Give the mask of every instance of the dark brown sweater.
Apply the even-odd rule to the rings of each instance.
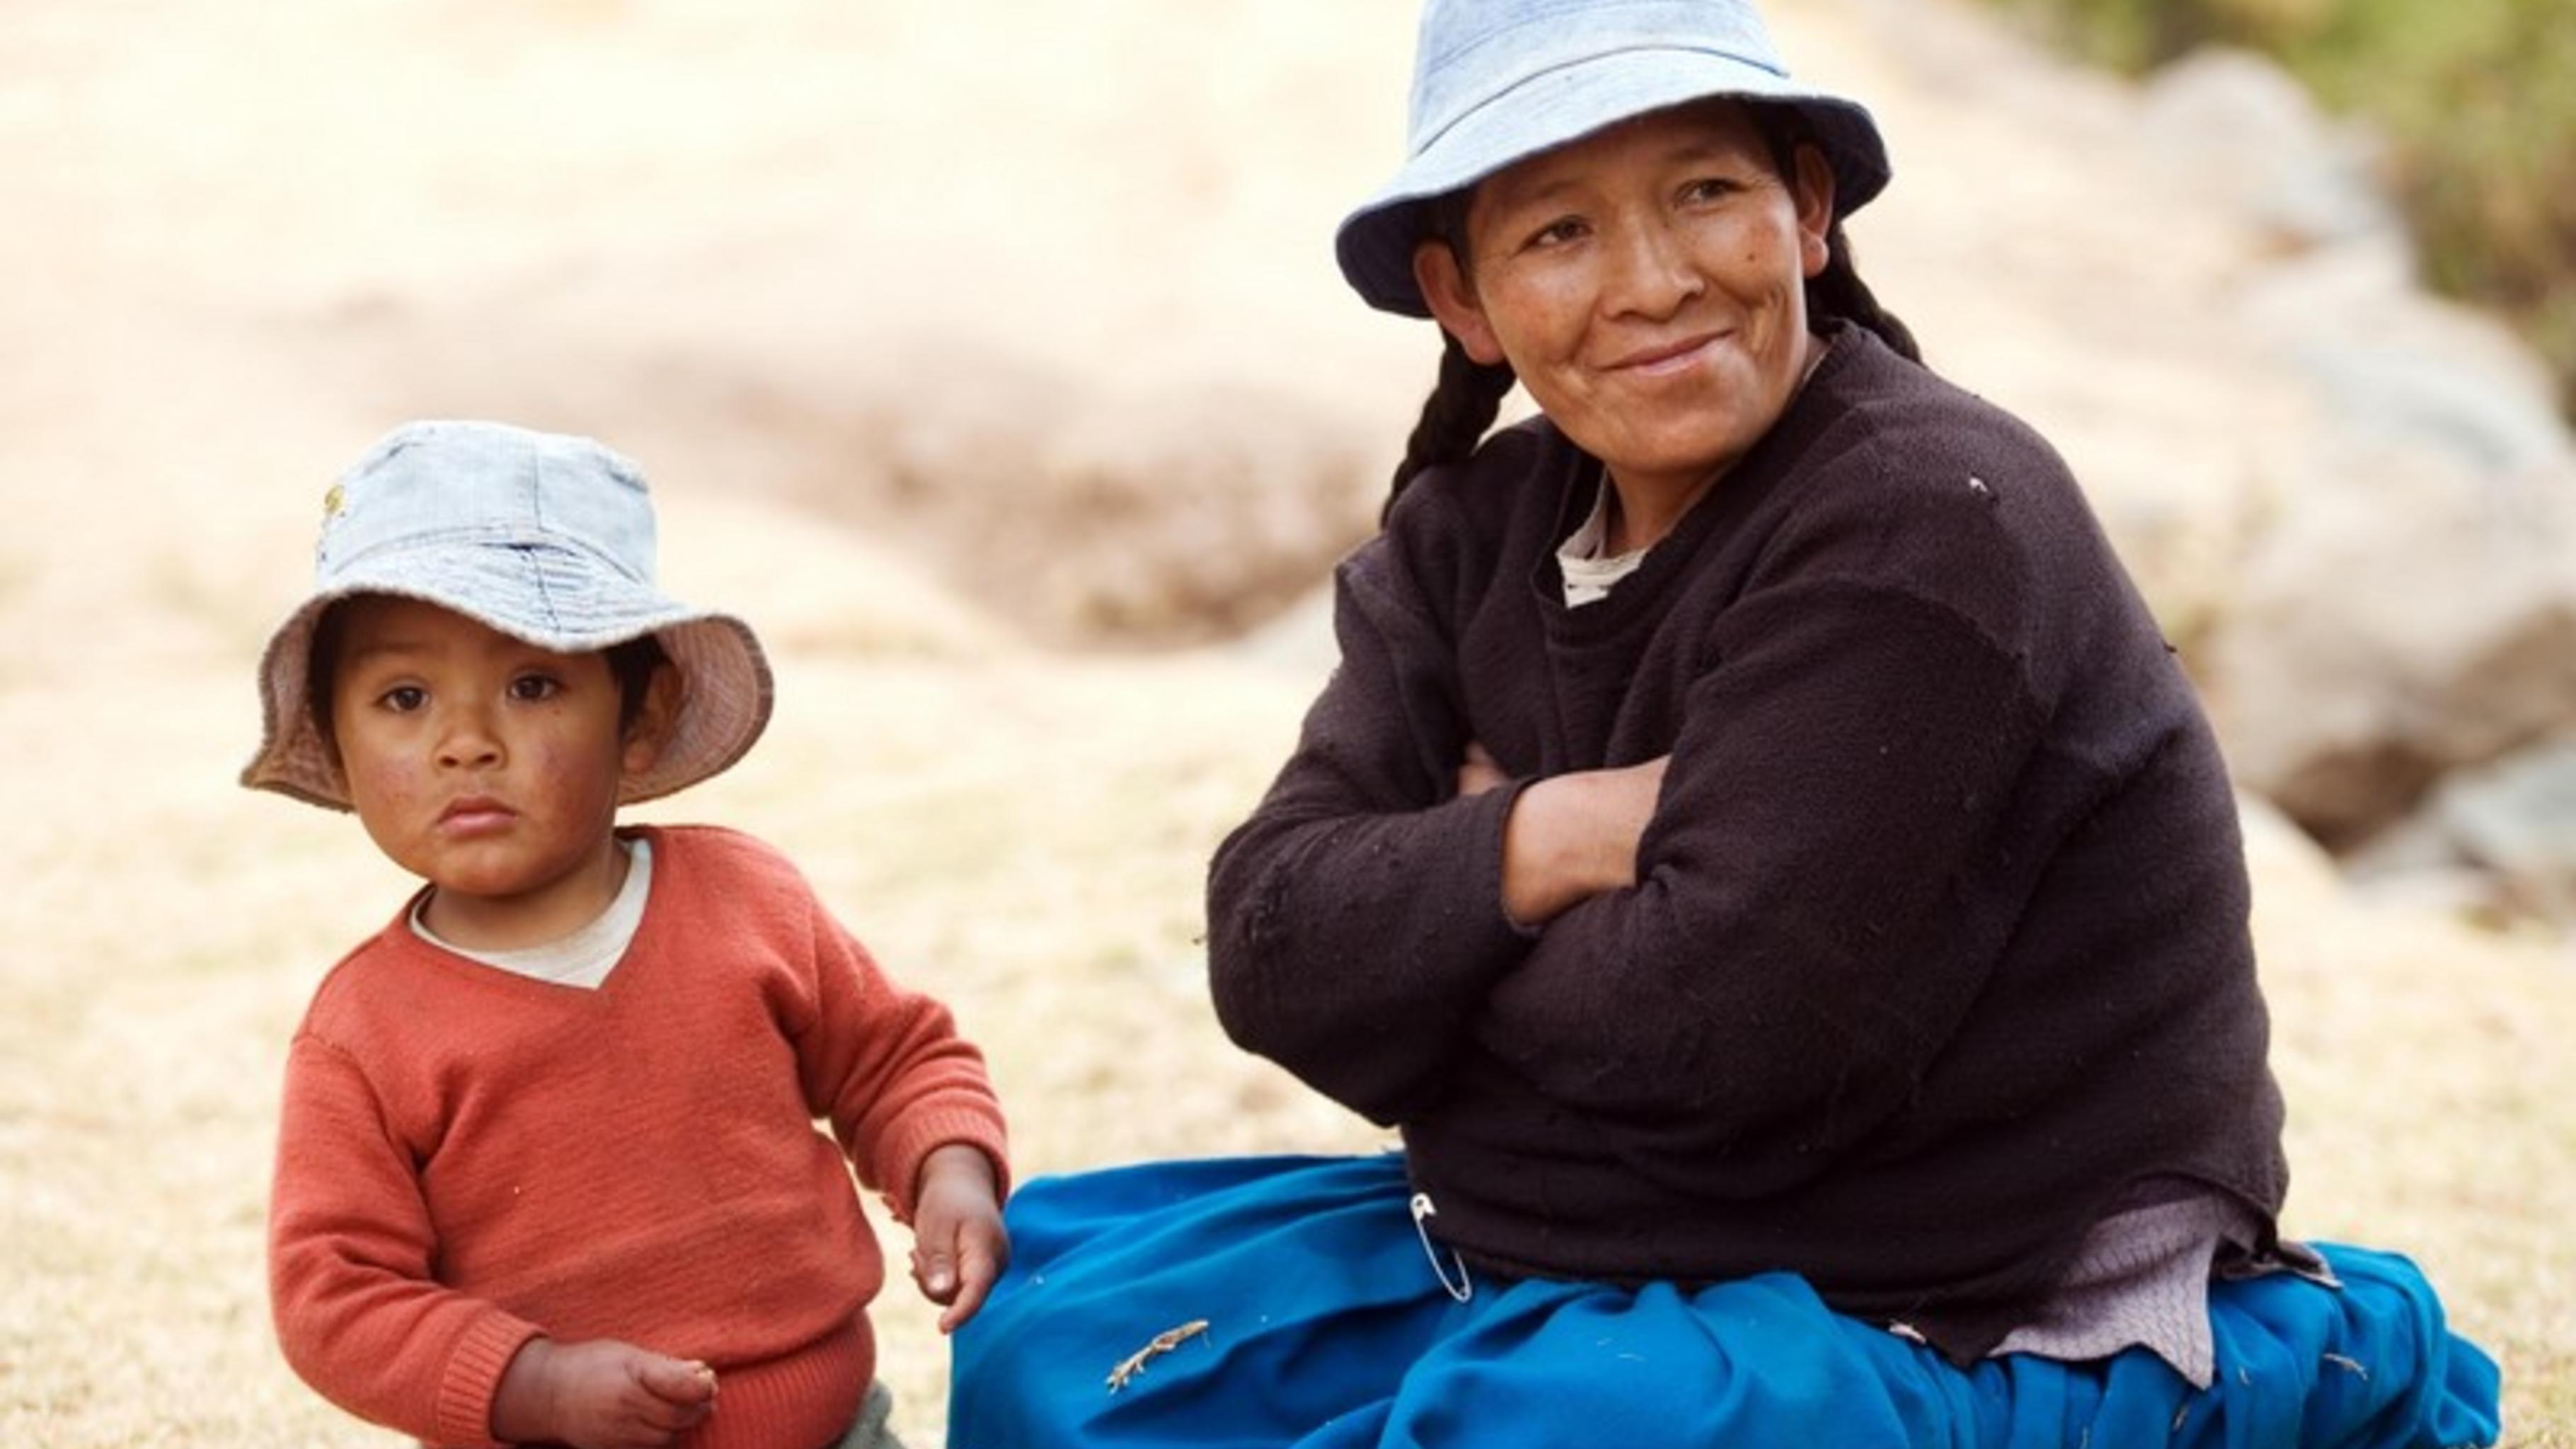
[[[2270,1221],[2287,1183],[2232,792],[2195,694],[2053,449],[2016,420],[1846,328],[1785,418],[1604,601],[1565,608],[1554,549],[1589,507],[1601,470],[1541,419],[1502,432],[1465,465],[1424,475],[1337,576],[1341,660],[1268,797],[1216,853],[1209,884],[1211,974],[1218,1013],[1233,1037],[1373,1120],[1398,1124],[1443,1236],[1488,1272],[1631,1282],[1799,1272],[1842,1312],[1914,1323],[1956,1358],[1978,1356],[2052,1288],[2085,1230],[2134,1183],[2181,1176],[2235,1194]],[[1515,790],[1455,799],[1455,771],[1471,738],[1521,780],[1672,755],[1660,803],[1639,848],[1639,882],[1524,933],[1500,907],[1501,830]]]

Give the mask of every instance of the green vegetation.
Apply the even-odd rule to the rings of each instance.
[[[2576,417],[2576,0],[1989,0],[2034,20],[2079,56],[2135,74],[2210,42],[2242,45],[2269,55],[2303,80],[2330,108],[2365,119],[2387,139],[2391,182],[2413,229],[2429,284],[2441,291],[2493,309],[2513,322],[2545,357],[2559,378],[2562,407]]]

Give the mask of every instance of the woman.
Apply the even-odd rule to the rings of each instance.
[[[2496,1434],[2494,1366],[2443,1328],[2437,1296],[2403,1258],[2283,1242],[2273,1221],[2287,1181],[2232,795],[2197,699],[2056,455],[2023,424],[1934,377],[1858,278],[1840,225],[1890,174],[1867,111],[1789,81],[1753,11],[1725,0],[1430,0],[1421,25],[1409,162],[1339,233],[1343,272],[1372,306],[1437,319],[1448,351],[1376,538],[1337,573],[1341,662],[1269,796],[1217,852],[1209,888],[1213,990],[1229,1033],[1405,1140],[1381,1160],[1164,1164],[1032,1185],[1010,1211],[1020,1262],[960,1345],[952,1428],[958,1444],[2468,1444]],[[1515,379],[1542,416],[1482,440]]]

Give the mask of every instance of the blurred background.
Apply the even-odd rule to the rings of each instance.
[[[1361,1150],[1385,1139],[1224,1042],[1203,1001],[1200,883],[1208,850],[1259,794],[1332,656],[1318,586],[1367,530],[1437,351],[1427,326],[1366,312],[1332,269],[1331,227],[1398,159],[1413,16],[1391,0],[877,0],[740,7],[701,0],[346,0],[219,8],[156,0],[10,0],[0,22],[0,849],[0,1445],[383,1445],[297,1385],[272,1348],[259,1263],[277,1069],[311,984],[409,891],[351,821],[233,785],[258,736],[252,669],[268,629],[304,592],[323,489],[380,432],[413,416],[484,416],[601,436],[655,479],[669,587],[751,618],[778,659],[781,703],[769,738],[729,775],[642,814],[733,823],[780,843],[894,971],[950,1000],[994,1061],[1024,1174],[1183,1153]],[[2565,421],[2575,20],[2567,0],[1771,0],[1765,11],[1802,76],[1864,97],[1890,136],[1898,181],[1851,229],[1866,272],[1944,372],[2030,419],[2068,455],[2207,696],[2242,786],[2295,1174],[2290,1230],[2412,1252],[2507,1369],[2513,1443],[2576,1445],[2576,1056],[2576,454]],[[901,1282],[878,1315],[901,1425],[917,1446],[941,1442],[946,1349]]]
[[[2435,6],[2406,0],[1990,0],[2070,52],[2130,74],[2146,73],[2210,46],[2242,47],[2276,61],[2333,109],[2369,125],[2379,175],[2419,243],[2423,276],[2437,290],[2498,310],[2538,349],[2554,374],[2561,405],[2576,409],[2576,7],[2563,0],[2454,0]]]

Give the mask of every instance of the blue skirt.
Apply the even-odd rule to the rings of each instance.
[[[1286,1449],[1559,1446],[1837,1445],[2119,1449],[2123,1446],[2451,1446],[2492,1444],[2498,1432],[2498,1369],[2480,1350],[2447,1332],[2437,1297],[2413,1264],[2395,1255],[2323,1245],[2341,1289],[2282,1274],[2212,1286],[2217,1382],[2201,1391],[2143,1349],[2077,1365],[2012,1354],[1960,1369],[1926,1347],[1829,1309],[1799,1277],[1777,1273],[1690,1290],[1659,1284],[1635,1290],[1542,1280],[1478,1281],[1464,1303],[1446,1291],[1411,1220],[1402,1157],[1244,1158],[1160,1163],[1028,1182],[1009,1202],[1014,1261],[989,1303],[955,1336],[949,1443],[956,1449]]]

